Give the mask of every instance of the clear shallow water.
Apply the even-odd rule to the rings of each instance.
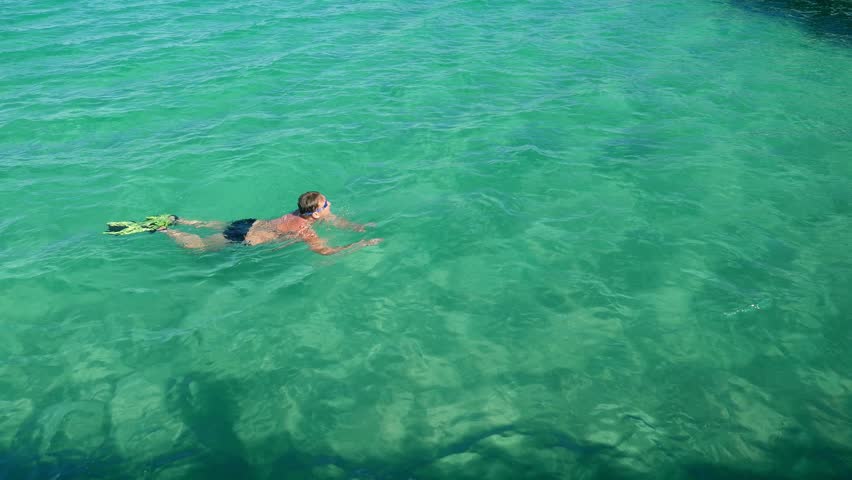
[[[0,263],[0,478],[645,478],[842,477],[852,469],[852,417],[850,194],[852,47],[840,21],[827,31],[781,2],[579,0],[570,2],[301,2],[6,2],[0,8]],[[338,214],[379,224],[373,233],[387,242],[346,256],[319,257],[300,246],[189,253],[158,234],[115,239],[99,234],[105,222],[167,212],[203,219],[269,218],[291,209],[298,194],[313,188],[328,193]],[[324,231],[336,243],[354,241],[359,235]]]

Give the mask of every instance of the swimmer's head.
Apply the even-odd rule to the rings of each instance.
[[[330,214],[330,208],[331,204],[325,196],[319,192],[315,191],[309,191],[301,195],[298,200],[298,205],[299,215],[304,218],[311,218],[318,219]]]

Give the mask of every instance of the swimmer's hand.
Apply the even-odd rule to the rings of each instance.
[[[357,232],[364,232],[367,227],[374,227],[377,225],[371,222],[369,223],[361,224],[349,221],[343,218],[339,217],[335,215],[329,215],[325,220],[337,228],[346,229],[351,230]]]
[[[347,251],[351,252],[367,246],[373,246],[380,243],[384,240],[380,238],[367,239],[339,247],[332,247],[327,245],[326,241],[314,235],[312,237],[304,239],[311,250],[322,255],[332,255],[340,252]]]
[[[368,223],[362,224],[352,224],[351,229],[356,232],[365,232],[367,227],[371,228],[376,226],[376,224],[372,222]]]

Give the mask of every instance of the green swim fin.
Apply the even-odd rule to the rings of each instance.
[[[142,222],[127,221],[107,222],[107,229],[103,234],[116,235],[127,235],[146,232],[153,232],[172,225],[177,221],[178,217],[174,215],[163,214],[165,215],[149,216]]]

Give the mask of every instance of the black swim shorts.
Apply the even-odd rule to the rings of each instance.
[[[256,219],[242,219],[233,222],[228,225],[224,231],[223,234],[226,239],[233,242],[243,242],[252,225],[256,222]]]

